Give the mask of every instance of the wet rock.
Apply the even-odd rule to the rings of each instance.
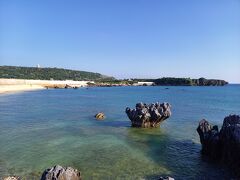
[[[158,103],[153,103],[148,105],[144,103],[137,103],[135,109],[131,109],[128,107],[127,107],[125,112],[132,123],[132,127],[141,127],[145,128],[154,127],[159,127],[162,122],[171,116],[171,109],[170,111],[171,105],[168,103],[163,103],[161,104],[157,102]]]
[[[41,180],[81,180],[81,176],[80,172],[76,169],[74,169],[71,167],[67,167],[65,168],[59,165],[57,165],[53,167],[45,170],[42,175]]]
[[[10,177],[6,177],[2,180],[21,180],[20,177],[14,176],[8,176]]]
[[[220,148],[219,133],[218,128],[219,127],[210,125],[208,121],[204,119],[199,122],[199,127],[198,125],[197,131],[200,137],[200,141],[202,145],[202,153],[207,155],[213,158],[213,159],[217,159],[220,155],[218,149]]]
[[[102,112],[100,112],[96,114],[95,117],[97,120],[101,120],[105,119],[105,114]]]
[[[197,131],[200,137],[200,141],[202,145],[202,154],[206,155],[212,159],[220,162],[229,166],[238,172],[240,172],[240,120],[240,116],[236,115],[230,115],[226,117],[225,116],[221,130],[219,131],[217,126],[212,126],[209,122],[205,120],[201,120],[197,129]]]

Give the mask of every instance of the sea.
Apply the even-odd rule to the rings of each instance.
[[[46,169],[55,165],[70,166],[79,170],[84,180],[93,179],[157,179],[161,176],[170,176],[176,179],[228,179],[235,178],[234,173],[225,166],[212,161],[201,154],[201,146],[196,128],[201,119],[206,119],[212,124],[221,127],[224,117],[233,114],[240,114],[240,85],[228,85],[220,87],[161,86],[131,87],[94,87],[74,89],[52,89],[6,94],[0,95],[0,179],[9,175],[16,175],[28,180],[40,179],[42,172]],[[161,124],[160,128],[133,128],[125,112],[126,107],[134,108],[137,102],[151,103],[156,102],[167,102],[171,104],[172,116]],[[96,120],[93,115],[101,111],[107,116],[103,121]]]

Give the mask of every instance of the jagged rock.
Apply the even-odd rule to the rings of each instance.
[[[100,112],[96,114],[95,117],[97,120],[102,120],[106,117],[105,116],[103,112]]]
[[[236,115],[230,115],[226,117],[225,116],[221,130],[219,132],[217,126],[211,126],[208,121],[204,120],[201,120],[197,129],[197,131],[200,137],[200,141],[202,145],[202,153],[215,160],[228,165],[238,172],[240,172],[240,116]]]
[[[45,170],[42,175],[41,180],[81,180],[81,176],[80,172],[76,169],[74,169],[71,167],[69,167],[65,168],[59,165],[57,165],[53,167]]]
[[[170,111],[171,105],[168,103],[163,103],[161,104],[157,102],[158,103],[153,103],[149,105],[142,103],[137,103],[136,105],[136,109],[130,109],[128,106],[125,111],[132,123],[132,127],[141,127],[145,128],[152,127],[157,127],[161,125],[159,124],[171,116],[171,109]]]
[[[20,177],[14,176],[8,176],[10,177],[6,177],[2,180],[20,180]]]

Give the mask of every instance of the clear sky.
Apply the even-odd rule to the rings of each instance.
[[[197,77],[217,78],[240,83],[240,0],[87,0],[83,1],[79,0],[0,0],[0,65],[35,66],[39,64],[44,67],[59,67],[96,72],[114,76],[118,78],[154,78],[166,76],[199,78]]]

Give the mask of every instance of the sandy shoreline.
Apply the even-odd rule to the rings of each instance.
[[[89,82],[93,83],[93,81],[80,81],[66,80],[62,81],[58,80],[41,80],[21,79],[8,79],[0,78],[0,94],[4,94],[8,93],[26,91],[39,90],[49,88],[66,88],[85,87],[87,86]]]
[[[29,91],[37,90],[46,89],[43,86],[39,85],[0,85],[0,94],[3,94],[16,92]]]

